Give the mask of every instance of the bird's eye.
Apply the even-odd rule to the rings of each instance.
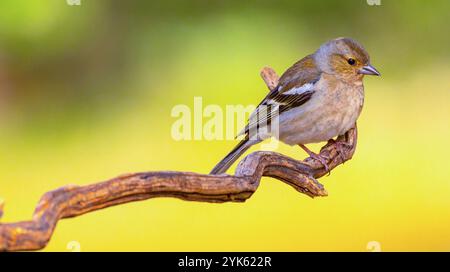
[[[350,65],[355,65],[356,63],[355,59],[351,58],[350,59],[349,57],[348,62]]]

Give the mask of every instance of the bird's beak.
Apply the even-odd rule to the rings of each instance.
[[[374,67],[373,66],[369,64],[361,68],[358,72],[360,74],[366,75],[370,75],[381,76],[380,72]]]

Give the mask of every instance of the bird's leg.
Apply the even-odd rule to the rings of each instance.
[[[331,172],[327,163],[327,162],[324,157],[319,154],[317,154],[310,150],[304,145],[302,144],[298,144],[310,157],[320,162],[325,168],[325,169],[328,173],[329,176]]]

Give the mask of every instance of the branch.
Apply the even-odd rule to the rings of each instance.
[[[157,197],[175,197],[183,200],[207,202],[242,202],[248,199],[256,191],[263,176],[272,177],[286,183],[298,191],[311,197],[326,196],[327,192],[324,188],[316,179],[328,174],[322,164],[311,158],[299,161],[274,152],[266,152],[258,151],[250,154],[240,161],[234,175],[209,175],[186,172],[163,171],[138,173],[123,175],[107,181],[85,186],[70,185],[46,193],[39,202],[30,221],[0,224],[0,251],[36,250],[44,248],[50,240],[57,223],[61,219],[77,216],[112,206]],[[356,126],[344,135],[327,143],[321,150],[321,155],[325,157],[331,169],[351,159],[356,147],[357,133]],[[267,67],[262,70],[261,75],[269,89],[273,89],[278,83],[278,76],[272,69]],[[3,202],[0,198],[0,220],[3,213]]]

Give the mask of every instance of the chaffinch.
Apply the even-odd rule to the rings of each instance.
[[[364,92],[363,79],[364,75],[373,75],[380,76],[379,72],[371,65],[369,55],[362,45],[350,38],[339,38],[325,43],[314,53],[309,55],[297,62],[284,73],[280,78],[278,86],[267,95],[250,116],[248,124],[239,134],[244,136],[238,145],[221,161],[212,169],[211,174],[222,174],[250,147],[270,137],[274,137],[289,145],[300,145],[310,156],[319,161],[328,169],[325,159],[309,150],[305,144],[327,141],[344,133],[354,126],[363,106],[364,98]]]

